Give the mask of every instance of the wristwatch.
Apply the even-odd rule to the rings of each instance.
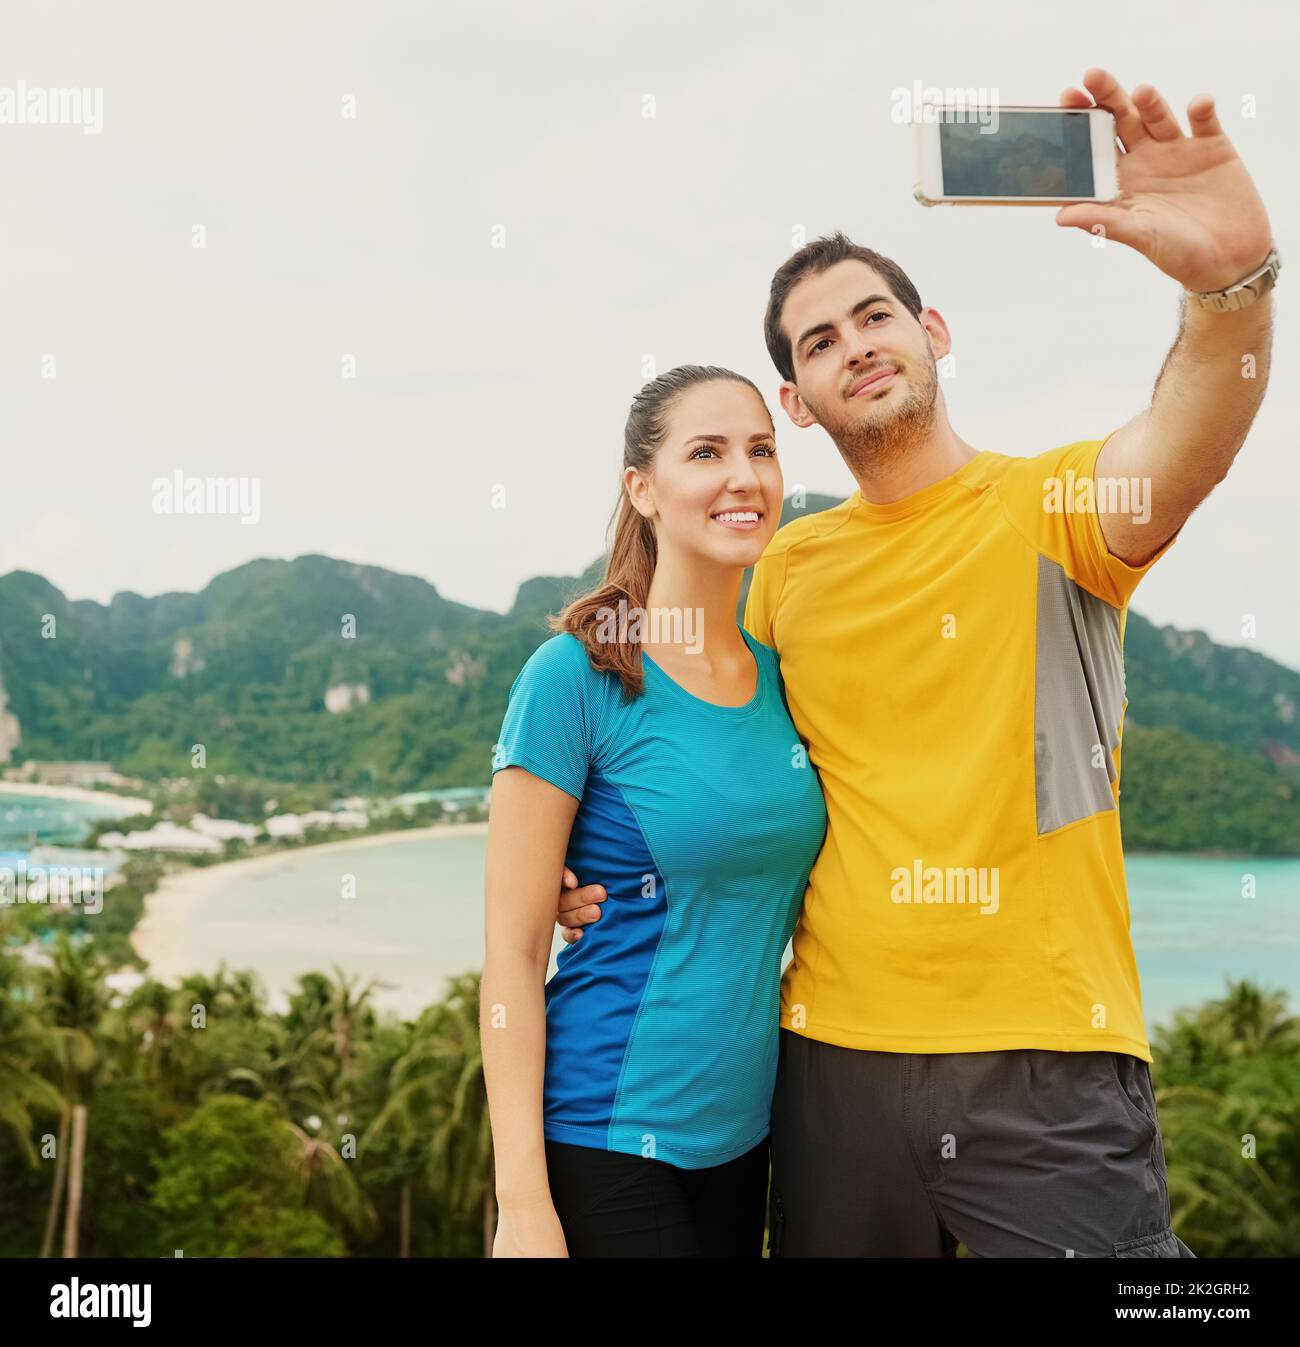
[[[1184,292],[1188,301],[1208,310],[1223,312],[1242,309],[1272,289],[1277,280],[1281,265],[1279,254],[1274,246],[1262,266],[1240,281],[1227,288],[1210,292]]]

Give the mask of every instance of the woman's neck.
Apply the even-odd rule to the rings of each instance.
[[[660,553],[647,598],[644,618],[645,646],[657,661],[661,654],[698,660],[702,669],[721,668],[747,651],[736,617],[743,567],[700,563],[696,557],[687,569],[674,555]]]

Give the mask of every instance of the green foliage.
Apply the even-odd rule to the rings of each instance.
[[[1177,1016],[1173,1025],[1153,1036],[1153,1077],[1167,1160],[1170,1198],[1178,1233],[1199,1257],[1300,1257],[1300,1022],[1287,1014],[1285,994],[1266,992],[1248,982],[1230,983],[1224,997]]]
[[[0,578],[0,676],[22,728],[22,754],[35,758],[104,758],[144,780],[190,779],[196,808],[260,822],[260,790],[272,790],[289,809],[288,787],[323,796],[393,793],[430,787],[489,784],[491,752],[514,677],[531,652],[550,635],[544,617],[600,578],[599,560],[580,577],[537,577],[521,585],[513,609],[505,616],[449,602],[424,580],[316,555],[289,561],[254,561],[217,577],[197,595],[116,596],[110,605],[69,601],[39,576],[17,571]],[[1300,674],[1247,649],[1219,647],[1200,634],[1161,629],[1130,612],[1126,632],[1129,742],[1124,773],[1124,797],[1133,845],[1297,852],[1298,803],[1280,790],[1288,781],[1300,787]],[[336,714],[324,709],[329,687],[364,683],[371,700]],[[782,524],[838,503],[830,496],[783,502]],[[1207,783],[1215,767],[1227,773],[1231,803],[1226,817]],[[1140,734],[1137,730],[1178,732],[1199,742]],[[207,751],[203,770],[190,763],[196,743]],[[1177,800],[1185,768],[1197,785]],[[1217,759],[1201,749],[1208,743],[1232,752]]]
[[[343,1255],[346,1246],[319,1213],[303,1208],[303,1187],[297,1164],[297,1145],[272,1106],[230,1095],[213,1095],[163,1136],[166,1153],[158,1166],[158,1179],[151,1199],[164,1248],[183,1250],[190,1257],[335,1257]]]
[[[84,1257],[159,1257],[166,1248],[157,1210],[151,1199],[165,1128],[174,1121],[178,1110],[155,1085],[137,1076],[103,1080],[95,1089],[93,1124],[88,1130],[85,1175],[85,1217],[82,1221],[80,1251]]]
[[[414,1023],[376,1014],[370,1002],[373,986],[359,986],[336,972],[303,976],[285,1014],[271,1014],[255,976],[222,968],[213,976],[194,975],[173,989],[151,980],[115,1003],[104,984],[106,962],[89,946],[55,945],[54,968],[37,970],[2,952],[13,923],[0,924],[0,1257],[38,1254],[56,1173],[53,1139],[64,1136],[62,1113],[76,1101],[87,1109],[87,1139],[79,1249],[84,1256],[170,1257],[179,1248],[188,1256],[481,1256],[484,1207],[489,1191],[489,1135],[477,1029],[478,975],[457,978],[445,1002],[430,1008]],[[402,1207],[409,1207],[409,1245],[402,1249]]]
[[[1125,729],[1122,752],[1121,813],[1125,848],[1176,851],[1210,849],[1263,855],[1294,855],[1300,853],[1300,788],[1266,759],[1201,739],[1178,729],[1149,729],[1134,725]]]
[[[1300,673],[1248,649],[1217,645],[1202,633],[1156,627],[1140,615],[1129,613],[1125,636],[1128,694],[1133,722],[1148,727],[1176,728],[1203,739],[1267,757],[1300,782]]]
[[[393,1256],[402,1252],[403,1207],[410,1207],[410,1256],[482,1256],[490,1199],[490,1138],[478,1034],[478,975],[464,975],[414,1022],[374,1013],[369,992],[337,974],[304,976],[285,1014],[270,1013],[254,976],[222,970],[172,989],[151,981],[114,1005],[103,984],[104,964],[93,952],[60,947],[54,968],[40,972],[0,952],[0,1256],[34,1256],[39,1250],[56,1169],[49,1142],[60,1133],[60,1111],[75,1100],[87,1109],[87,1140],[79,1250],[84,1256],[297,1257]],[[1175,1229],[1199,1256],[1300,1256],[1300,1029],[1281,995],[1236,982],[1223,997],[1184,1013],[1153,1037],[1154,1070]]]

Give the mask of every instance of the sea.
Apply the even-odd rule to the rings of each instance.
[[[382,845],[286,851],[275,863],[248,870],[232,865],[228,884],[216,887],[187,916],[174,949],[176,965],[211,972],[223,959],[229,968],[251,968],[260,975],[273,1006],[281,1007],[300,973],[335,968],[374,986],[373,1003],[410,1019],[445,994],[448,979],[481,968],[484,942],[483,896],[484,833],[448,833],[445,837],[395,834]],[[1230,979],[1248,979],[1288,995],[1293,1013],[1300,1014],[1300,858],[1233,858],[1143,854],[1126,857],[1132,932],[1149,1032],[1170,1021],[1177,1011],[1223,994]],[[89,822],[105,812],[99,804],[0,794],[0,865],[13,864],[34,842],[45,857],[49,847],[76,847]],[[557,935],[551,956],[564,948]],[[62,853],[71,865],[77,852]]]

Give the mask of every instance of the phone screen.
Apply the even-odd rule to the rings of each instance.
[[[999,112],[995,130],[947,108],[938,122],[944,195],[952,196],[989,197],[1087,197],[1095,195],[1089,114],[1085,111]]]

